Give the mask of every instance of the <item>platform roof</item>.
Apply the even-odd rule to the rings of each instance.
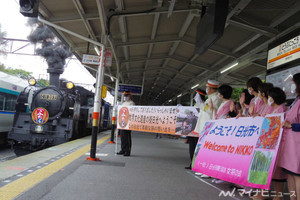
[[[46,20],[95,41],[104,43],[115,52],[117,59],[113,61],[112,67],[106,68],[106,73],[115,76],[119,75],[121,83],[144,86],[143,95],[138,99],[140,104],[147,104],[158,105],[177,102],[177,96],[182,94],[183,101],[189,101],[192,91],[191,87],[197,84],[204,89],[207,78],[216,79],[223,83],[239,86],[244,85],[249,78],[255,76],[264,77],[266,72],[267,54],[268,45],[276,39],[289,33],[299,27],[300,9],[300,2],[296,0],[229,0],[229,10],[224,33],[222,37],[202,55],[194,54],[196,31],[200,18],[202,6],[207,4],[210,0],[50,0],[41,0],[39,6],[40,15]],[[75,55],[80,59],[83,54],[95,54],[94,45],[73,35],[55,28],[58,35],[68,44]],[[220,71],[237,61],[240,63],[236,66],[221,75]],[[115,86],[109,77],[105,77],[104,84]],[[96,66],[89,66],[90,73],[96,74],[90,67],[96,69]],[[108,34],[111,42],[104,38]]]

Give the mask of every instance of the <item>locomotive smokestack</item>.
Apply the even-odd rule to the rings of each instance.
[[[29,25],[37,24],[37,28],[28,36],[29,41],[30,41],[35,44],[37,43],[41,43],[42,47],[36,50],[36,54],[43,56],[46,60],[48,67],[47,72],[49,73],[50,77],[49,84],[54,86],[59,87],[59,79],[60,75],[64,72],[65,59],[72,55],[71,54],[66,46],[57,40],[54,35],[48,27],[39,22],[35,19],[30,19],[28,22]]]

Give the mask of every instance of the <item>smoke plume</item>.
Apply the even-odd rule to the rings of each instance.
[[[28,40],[34,44],[41,43],[42,47],[36,50],[36,53],[44,57],[48,65],[48,69],[53,69],[50,71],[52,71],[57,68],[57,73],[61,74],[63,72],[66,58],[70,57],[72,55],[71,54],[67,47],[62,43],[57,41],[57,40],[51,30],[45,25],[39,22],[35,19],[31,19],[28,21],[28,25],[37,25],[36,29],[32,31],[32,33],[28,36]]]

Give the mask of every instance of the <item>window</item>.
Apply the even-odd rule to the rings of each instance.
[[[0,93],[0,110],[9,111],[14,111],[15,109],[16,102],[17,96],[15,95],[5,93],[1,92]]]
[[[94,97],[89,97],[88,100],[88,106],[93,106],[94,102]]]
[[[2,110],[3,112],[4,108],[5,104],[4,105],[5,101],[5,97],[1,92],[0,94],[0,112]]]

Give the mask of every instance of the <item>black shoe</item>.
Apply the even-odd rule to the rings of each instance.
[[[130,156],[130,153],[124,153],[123,157],[124,156],[126,156],[126,157]]]
[[[122,155],[126,153],[121,151],[116,153],[118,154],[116,155]]]
[[[184,168],[187,169],[191,170],[191,166],[189,166],[187,167]]]

